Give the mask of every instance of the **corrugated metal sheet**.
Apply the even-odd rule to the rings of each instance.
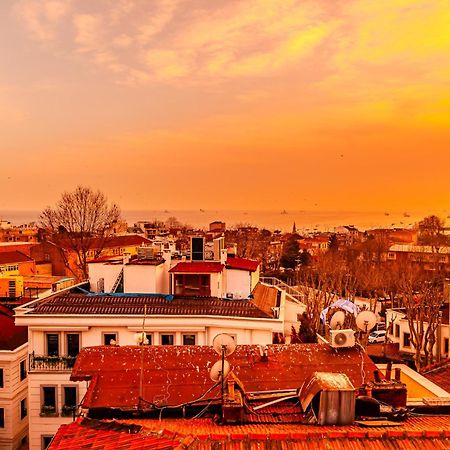
[[[133,408],[138,407],[141,366],[141,356],[143,356],[144,391],[143,396],[146,401],[160,406],[173,405],[192,401],[198,398],[214,385],[209,376],[209,369],[220,358],[211,347],[195,346],[173,346],[121,347],[101,346],[82,349],[78,357],[72,373],[72,380],[85,380],[97,374],[97,380],[87,407],[106,407]],[[243,384],[246,392],[299,388],[306,379],[314,372],[329,371],[346,374],[354,385],[358,387],[362,384],[362,373],[367,381],[372,379],[372,372],[376,368],[367,356],[355,347],[336,350],[324,345],[316,344],[299,344],[295,345],[268,345],[268,357],[266,361],[261,358],[259,346],[238,346],[235,352],[227,358],[235,374]],[[210,393],[209,398],[219,394],[217,388]]]

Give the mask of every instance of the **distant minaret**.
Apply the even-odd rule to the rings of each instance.
[[[293,234],[296,234],[297,230],[296,229],[296,224],[294,220],[292,231]]]

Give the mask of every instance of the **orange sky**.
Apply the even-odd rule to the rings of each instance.
[[[54,202],[63,190],[70,190],[80,183],[101,189],[124,209],[248,209],[397,210],[450,211],[450,10],[448,0],[335,0],[270,0],[154,0],[1,0],[0,5],[0,209],[39,209]]]

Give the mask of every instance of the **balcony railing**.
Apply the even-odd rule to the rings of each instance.
[[[30,371],[71,371],[76,361],[76,357],[70,356],[57,356],[35,355],[34,352],[29,355],[29,365]]]

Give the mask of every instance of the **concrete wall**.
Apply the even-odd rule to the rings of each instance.
[[[111,292],[113,286],[119,274],[122,269],[122,264],[93,263],[88,265],[90,281],[90,289],[94,292],[98,292],[98,281],[102,278],[104,278],[104,292]]]
[[[28,386],[28,377],[20,381],[20,362],[25,360],[28,368],[28,363],[27,359],[28,353],[28,345],[25,344],[14,351],[0,351],[0,368],[3,369],[3,388],[0,388],[0,408],[4,408],[4,414],[5,424],[4,428],[0,428],[0,448],[7,450],[16,450],[20,445],[23,437],[27,438],[28,432],[29,402],[27,390]],[[27,416],[22,419],[20,415],[20,406],[23,399],[25,398],[28,412]]]
[[[124,266],[124,293],[158,293],[157,286],[156,266],[152,265],[136,265],[130,264]]]
[[[230,269],[226,269],[226,294],[231,293],[235,299],[243,299],[248,298],[252,290],[252,283],[251,272],[243,270]]]

